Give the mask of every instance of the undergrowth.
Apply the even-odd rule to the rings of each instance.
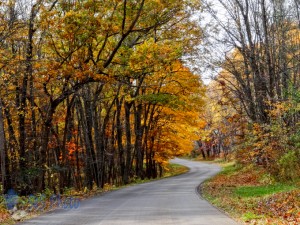
[[[202,185],[202,193],[211,203],[222,209],[234,218],[245,224],[274,224],[278,225],[283,224],[300,224],[300,195],[299,182],[276,182],[275,179],[262,168],[251,166],[243,167],[234,163],[227,163],[224,167],[222,172]]]
[[[24,196],[18,197],[19,201],[16,205],[19,211],[20,209],[25,210],[29,215],[21,219],[27,219],[31,217],[36,216],[41,213],[49,210],[54,209],[53,204],[53,192],[47,189],[42,193],[35,194],[34,199],[39,201],[32,201],[32,196]],[[128,185],[121,186],[117,187],[112,184],[105,184],[102,189],[96,188],[92,190],[85,190],[81,192],[78,192],[71,188],[69,188],[64,191],[64,195],[60,196],[60,204],[63,200],[66,204],[68,199],[69,198],[78,199],[80,200],[110,191],[119,189]],[[187,167],[177,164],[170,164],[167,165],[161,178],[153,179],[146,179],[142,180],[138,179],[132,181],[129,185],[133,185],[148,182],[150,181],[182,174],[188,171]],[[7,203],[5,199],[4,195],[0,195],[0,225],[7,225],[16,223],[12,218],[12,212],[7,209]],[[57,203],[56,207],[63,207],[63,205],[58,205]],[[37,198],[37,196],[43,196],[43,198]]]

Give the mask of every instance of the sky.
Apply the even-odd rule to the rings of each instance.
[[[224,36],[218,27],[219,25],[213,17],[208,11],[205,10],[199,15],[196,16],[200,18],[198,23],[203,30],[203,39],[202,44],[197,47],[198,51],[196,56],[193,59],[192,66],[192,70],[200,74],[204,84],[209,84],[212,79],[219,73],[221,69],[217,64],[224,59],[224,52],[228,51],[225,45],[215,40],[217,39],[221,40]],[[224,8],[220,4],[218,0],[204,0],[202,4],[210,4],[212,8],[216,11],[219,19],[224,20],[226,16],[225,17],[226,12]]]

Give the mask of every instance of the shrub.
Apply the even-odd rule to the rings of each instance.
[[[282,179],[287,180],[292,180],[294,181],[299,178],[300,174],[300,157],[299,150],[291,150],[289,151],[281,157],[278,164],[279,164],[280,175]]]

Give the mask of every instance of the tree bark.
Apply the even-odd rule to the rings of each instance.
[[[4,124],[3,111],[3,107],[0,99],[0,154],[1,170],[1,174],[2,190],[3,194],[7,192],[8,186],[6,180],[7,180],[6,165],[6,159],[5,144],[6,142],[4,130]]]

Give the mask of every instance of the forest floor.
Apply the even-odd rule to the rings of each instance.
[[[300,181],[296,182],[277,182],[261,168],[252,166],[244,167],[239,166],[233,162],[222,163],[218,163],[223,167],[223,171],[216,176],[202,184],[201,191],[203,196],[214,205],[219,208],[232,217],[244,224],[258,225],[263,224],[281,225],[290,224],[300,224],[300,189],[299,187]]]
[[[188,168],[182,165],[170,163],[164,170],[163,176],[155,179],[133,180],[130,184],[116,187],[115,185],[105,184],[102,189],[96,188],[92,190],[79,192],[72,189],[68,189],[65,194],[60,196],[59,199],[51,199],[52,195],[48,190],[44,193],[34,194],[34,202],[31,197],[25,196],[21,197],[17,196],[18,201],[17,206],[12,210],[7,210],[6,205],[7,203],[4,195],[0,195],[0,225],[9,225],[14,224],[20,220],[31,218],[36,216],[40,214],[54,209],[58,207],[65,207],[68,199],[79,199],[79,201],[98,195],[111,191],[119,189],[124,187],[156,180],[178,175],[188,172]],[[41,196],[45,196],[42,199]]]

